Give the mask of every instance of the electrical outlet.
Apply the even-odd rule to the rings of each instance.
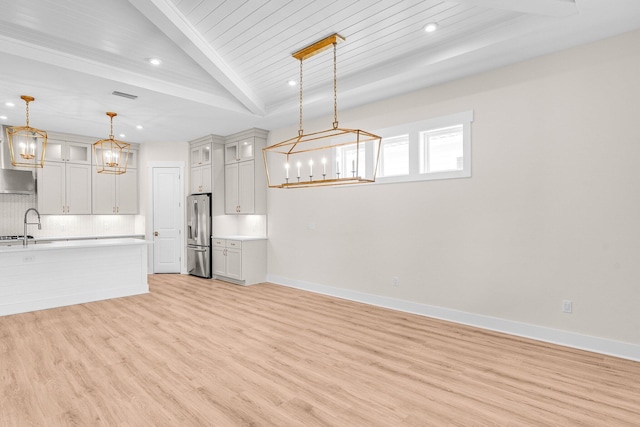
[[[562,312],[565,313],[572,313],[572,301],[570,300],[563,300],[562,305]]]
[[[392,284],[394,287],[398,287],[399,285],[399,277],[395,276],[393,276],[392,279]]]

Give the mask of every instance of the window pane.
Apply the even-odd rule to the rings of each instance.
[[[434,130],[423,133],[422,147],[422,152],[423,156],[422,161],[421,173],[426,173],[463,170],[463,128],[461,124],[456,126]]]
[[[385,138],[382,140],[382,144],[380,156],[380,160],[379,173],[381,177],[404,175],[409,174],[409,140],[408,135],[395,136],[397,137]]]
[[[344,178],[357,176],[364,177],[366,176],[365,160],[365,148],[363,144],[360,144],[359,153],[356,152],[356,145],[350,145],[336,148],[336,159],[341,178]],[[356,160],[356,154],[358,155],[358,159]],[[357,161],[357,172],[356,169],[356,161]]]

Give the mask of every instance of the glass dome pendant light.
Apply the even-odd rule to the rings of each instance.
[[[93,143],[96,166],[97,173],[116,174],[122,174],[126,173],[130,149],[130,144],[125,142],[114,139],[113,130],[113,118],[118,114],[114,112],[106,112],[106,115],[110,117],[110,134],[108,139],[102,139]]]
[[[6,131],[9,148],[11,165],[22,168],[42,168],[44,164],[47,141],[47,132],[29,126],[29,103],[36,99],[27,95],[20,96],[26,103],[26,126],[14,127],[7,127]]]
[[[299,188],[344,185],[375,182],[381,145],[381,136],[359,129],[339,128],[337,110],[337,82],[336,45],[346,39],[336,33],[291,54],[300,61],[299,129],[298,135],[262,149],[268,188]],[[334,119],[331,129],[309,133],[305,133],[302,126],[303,76],[302,66],[304,60],[326,50],[333,47],[333,101]]]

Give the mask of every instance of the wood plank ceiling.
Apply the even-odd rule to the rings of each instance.
[[[19,97],[22,93],[35,95],[34,116],[45,129],[100,136],[108,129],[104,111],[117,110],[120,115],[114,126],[120,125],[132,142],[188,140],[209,133],[225,135],[253,126],[269,129],[297,123],[297,87],[289,87],[288,80],[298,81],[299,65],[291,53],[334,32],[347,38],[338,48],[339,108],[349,108],[640,27],[640,5],[632,0],[611,0],[606,7],[598,0],[264,0],[37,0],[27,1],[0,0],[0,50],[5,66],[0,68],[0,117],[6,116],[4,124],[21,124],[23,109],[8,110],[4,103],[12,100],[21,107]],[[304,61],[305,118],[329,114],[332,108],[332,55],[324,54]],[[139,95],[136,101],[124,100],[110,95],[114,90]],[[438,22],[438,32],[427,34],[422,30],[428,22]],[[153,56],[163,59],[160,67],[151,67],[147,60]],[[132,131],[136,124],[144,124],[145,132]]]

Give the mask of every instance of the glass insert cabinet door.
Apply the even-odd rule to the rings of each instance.
[[[225,144],[225,164],[228,164],[245,161],[252,160],[254,159],[254,138],[248,138],[242,140],[229,143]]]

